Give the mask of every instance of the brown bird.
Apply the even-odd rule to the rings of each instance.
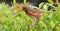
[[[25,11],[27,15],[28,13],[28,15],[33,17],[34,19],[34,21],[32,25],[31,24],[31,29],[33,25],[34,26],[37,22],[37,19],[41,16],[42,16],[46,13],[44,12],[43,12],[40,10],[36,8],[32,8],[32,7],[28,5],[25,5],[22,7]]]
[[[27,14],[36,18],[39,18],[41,16],[45,14],[45,13],[36,8],[33,8],[28,5],[24,5],[23,8],[24,10],[25,8],[25,11]]]

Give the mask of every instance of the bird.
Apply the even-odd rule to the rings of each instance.
[[[28,15],[34,19],[34,22],[30,25],[30,29],[34,26],[36,25],[38,18],[44,15],[46,13],[40,10],[36,7],[35,8],[30,6],[31,5],[23,5],[22,7],[26,13]]]
[[[44,12],[43,12],[39,9],[36,8],[38,7],[34,8],[33,8],[29,5],[25,5],[21,7],[25,10],[26,14],[27,14],[36,18],[38,18],[46,13]]]

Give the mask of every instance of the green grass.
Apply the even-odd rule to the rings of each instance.
[[[25,13],[25,11],[18,12],[18,11],[10,9],[10,7],[9,7],[4,3],[2,3],[0,7],[0,31],[60,31],[60,6],[56,7],[54,7],[54,11],[55,9],[56,11],[55,12],[51,11],[53,10],[52,8],[49,12],[47,9],[46,7],[49,7],[46,5],[44,6],[47,6],[42,8],[43,11],[48,12],[44,14],[46,15],[41,16],[37,21],[36,25],[34,26],[30,29],[30,26],[29,25],[33,24],[34,20],[35,19],[33,19]]]

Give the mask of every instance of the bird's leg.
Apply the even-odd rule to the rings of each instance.
[[[37,22],[37,18],[34,18],[34,21],[32,25],[34,26]]]
[[[30,26],[30,30],[31,29],[35,26],[37,22],[37,18],[33,17],[34,21],[33,22]]]

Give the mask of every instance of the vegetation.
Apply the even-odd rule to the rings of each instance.
[[[3,3],[1,4],[0,5],[0,31],[60,31],[60,5],[58,3],[58,7],[53,6],[52,4],[46,3],[45,4],[43,3],[39,4],[39,7],[42,11],[47,12],[45,14],[38,19],[36,24],[35,24],[31,29],[29,25],[33,24],[34,20],[34,19],[27,15],[25,11],[23,11],[23,10],[19,12],[16,10],[14,10],[9,7],[7,7],[9,6],[4,3]],[[48,12],[48,8],[50,6],[54,8],[51,8]],[[14,6],[16,2],[14,0]],[[26,4],[26,1],[23,2]]]

